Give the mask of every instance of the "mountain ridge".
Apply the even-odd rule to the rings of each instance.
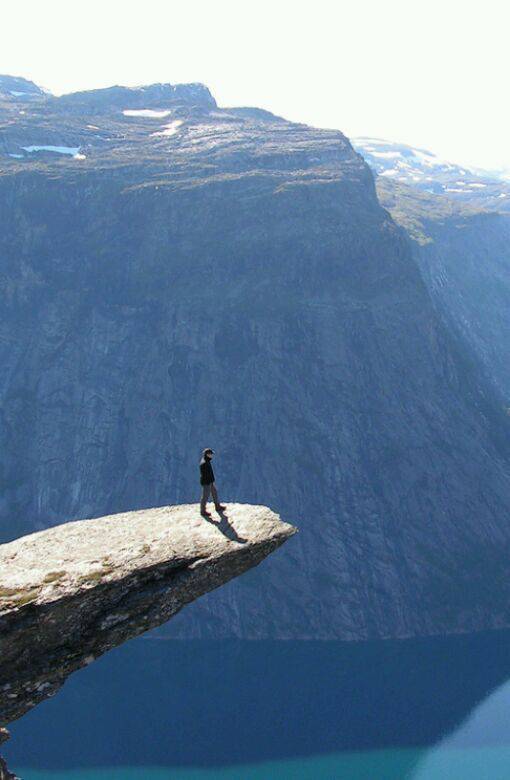
[[[354,148],[363,155],[377,176],[406,184],[422,191],[446,196],[465,205],[508,213],[510,209],[510,184],[507,173],[502,170],[498,172],[470,166],[464,166],[441,159],[431,152],[425,149],[382,139],[366,137],[351,138]]]

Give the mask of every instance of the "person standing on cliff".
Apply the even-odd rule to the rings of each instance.
[[[215,478],[211,463],[214,452],[210,447],[203,450],[200,465],[200,483],[202,487],[202,492],[200,506],[201,515],[209,517],[210,515],[206,508],[206,504],[210,494],[212,493],[212,497],[217,511],[222,511],[227,508],[220,503],[215,484]]]

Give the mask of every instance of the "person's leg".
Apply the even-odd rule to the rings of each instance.
[[[225,506],[221,505],[220,501],[219,500],[218,493],[214,482],[211,486],[212,496],[214,501],[215,507],[217,510],[221,510],[225,509]]]
[[[203,485],[202,488],[202,492],[200,506],[200,510],[202,514],[206,512],[206,503],[209,497],[210,491],[210,485]]]

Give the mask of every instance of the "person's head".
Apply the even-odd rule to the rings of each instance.
[[[204,456],[208,458],[208,459],[212,459],[214,452],[211,448],[208,448],[204,450]]]

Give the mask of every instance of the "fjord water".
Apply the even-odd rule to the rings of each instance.
[[[26,780],[231,780],[235,778],[299,780],[338,778],[345,780],[457,780],[507,779],[510,775],[510,631],[458,637],[362,643],[300,641],[170,641],[155,634],[133,640],[69,679],[59,694],[11,726],[12,739],[3,749],[11,768]]]

